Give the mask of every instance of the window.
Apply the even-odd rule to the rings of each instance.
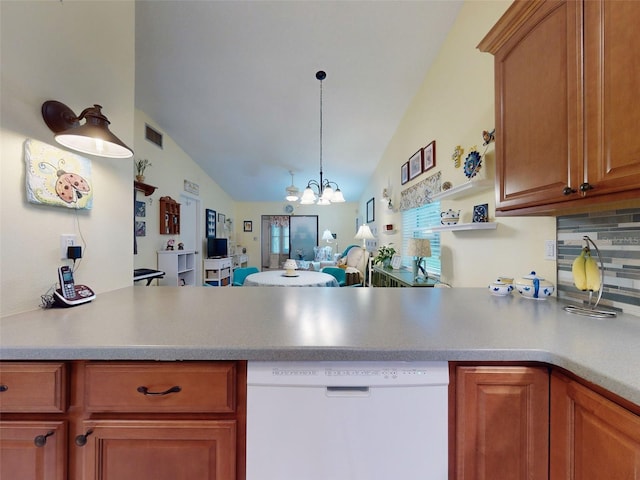
[[[429,275],[440,277],[441,273],[440,252],[440,232],[427,232],[428,227],[440,225],[440,202],[435,201],[419,207],[403,211],[402,214],[402,265],[411,267],[413,259],[403,253],[407,251],[408,241],[409,238],[426,238],[430,240],[432,256],[425,258],[425,267]]]
[[[274,222],[271,224],[270,233],[271,231],[270,238],[271,254],[278,254],[289,255],[289,224],[284,225],[278,222]]]

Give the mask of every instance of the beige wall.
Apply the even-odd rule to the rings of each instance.
[[[262,215],[285,215],[284,207],[288,204],[294,205],[293,215],[318,215],[319,238],[327,228],[337,235],[336,239],[340,251],[350,244],[357,244],[361,242],[354,239],[356,231],[356,219],[358,215],[358,205],[354,202],[347,202],[343,204],[334,204],[330,206],[302,205],[296,203],[283,201],[266,203],[241,202],[236,204],[236,219],[235,224],[236,236],[238,243],[246,247],[250,258],[249,265],[260,266],[260,228]],[[246,219],[252,221],[253,229],[251,233],[243,232],[243,223]],[[332,241],[331,245],[335,251],[335,243]],[[320,238],[320,245],[325,245]]]
[[[131,218],[132,194],[132,161],[91,157],[94,194],[93,210],[76,212],[65,208],[32,205],[26,202],[23,146],[26,139],[31,138],[54,145],[53,136],[41,117],[41,103],[50,99],[62,101],[78,113],[95,103],[101,104],[115,134],[131,147],[134,142],[134,2],[4,2],[0,3],[0,43],[2,63],[0,93],[0,170],[1,174],[0,237],[1,284],[0,289],[0,315],[37,309],[41,298],[57,281],[56,269],[60,264],[60,235],[64,233],[82,234],[86,242],[85,256],[76,274],[76,282],[90,285],[98,293],[131,284],[133,263]]]
[[[399,203],[401,191],[424,179],[433,172],[442,171],[442,180],[458,185],[467,181],[461,168],[455,168],[451,156],[456,145],[461,145],[467,154],[472,146],[477,146],[481,154],[484,150],[481,132],[495,127],[494,107],[493,57],[475,49],[478,43],[510,5],[510,1],[474,1],[465,3],[434,64],[428,73],[422,86],[400,124],[360,201],[361,209],[369,197],[379,197],[384,187],[391,187],[394,203]],[[539,274],[555,282],[556,262],[544,259],[544,239],[555,239],[555,219],[550,217],[494,218],[495,193],[490,190],[461,200],[442,202],[442,209],[453,208],[462,212],[461,222],[470,222],[472,206],[484,203],[489,203],[491,221],[498,221],[497,230],[441,233],[443,281],[459,287],[484,287],[498,275],[520,276],[534,270]],[[432,140],[436,140],[436,167],[405,185],[400,185],[400,167],[412,154]],[[492,143],[483,162],[481,177],[494,179],[494,147]],[[378,231],[384,223],[401,224],[401,212],[386,212],[379,217],[376,212]],[[379,238],[380,243],[393,242],[400,245],[400,234]]]
[[[181,241],[181,235],[160,235],[159,230],[159,199],[164,196],[168,196],[181,203],[180,195],[184,194],[199,201],[200,207],[198,222],[200,227],[202,247],[206,233],[205,228],[205,209],[213,209],[218,213],[222,213],[228,218],[235,218],[235,206],[232,198],[191,159],[156,123],[143,112],[135,110],[135,159],[147,159],[153,164],[145,170],[145,183],[158,187],[152,195],[146,197],[141,192],[137,192],[137,200],[146,202],[146,217],[138,219],[146,221],[146,236],[137,238],[138,254],[134,256],[134,268],[155,268],[157,264],[156,251],[165,248],[168,238],[174,239],[176,244]],[[145,139],[145,128],[146,124],[163,134],[163,149]],[[199,188],[199,194],[190,194],[184,191],[184,179],[197,184]],[[133,162],[130,162],[133,177]]]

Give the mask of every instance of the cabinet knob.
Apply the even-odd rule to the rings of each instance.
[[[594,187],[587,182],[583,182],[579,187],[581,192],[586,192],[589,190],[593,189]]]
[[[80,447],[82,447],[86,445],[87,441],[87,437],[93,433],[93,429],[89,429],[85,434],[81,434],[75,437],[75,444]]]
[[[9,389],[8,385],[2,384],[0,384],[0,392],[4,392],[8,390]]]
[[[137,389],[138,392],[146,396],[162,396],[167,395],[173,393],[177,393],[181,391],[181,387],[179,386],[174,386],[165,391],[161,392],[150,392],[147,387],[143,386],[139,386]]]
[[[34,438],[34,443],[36,447],[42,447],[46,445],[47,439],[50,436],[54,435],[55,431],[50,431],[43,435],[39,435]]]
[[[563,195],[567,196],[572,194],[577,193],[577,191],[568,186],[566,186],[563,190]]]

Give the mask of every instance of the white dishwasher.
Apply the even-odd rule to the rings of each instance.
[[[448,366],[446,362],[248,362],[247,433],[247,480],[446,480],[448,475]]]

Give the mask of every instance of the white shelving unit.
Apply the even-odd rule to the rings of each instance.
[[[451,200],[458,200],[490,189],[494,187],[493,181],[488,179],[469,181],[436,194],[432,196],[433,201],[446,199]]]
[[[172,250],[167,251],[157,251],[158,269],[165,272],[165,277],[158,280],[158,285],[179,286],[191,286],[195,285],[195,252],[187,250]]]
[[[231,286],[232,257],[225,257],[223,258],[208,258],[203,260],[205,275],[205,281],[208,285],[215,286]]]

